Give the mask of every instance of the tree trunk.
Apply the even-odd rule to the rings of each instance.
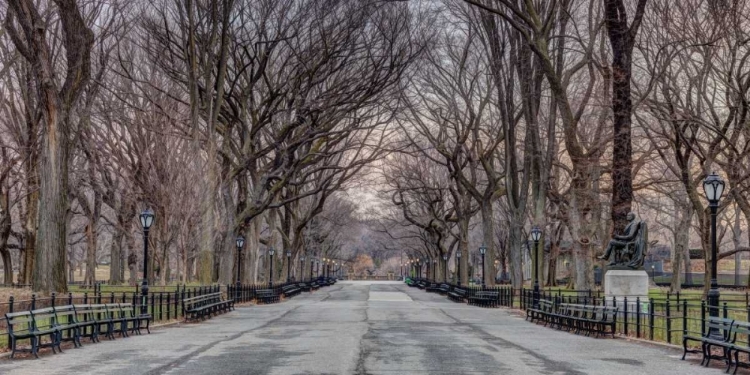
[[[112,285],[118,285],[122,283],[121,273],[122,265],[122,239],[123,235],[121,229],[115,229],[115,230],[112,236],[112,242],[110,248],[110,261],[109,284]]]
[[[689,259],[689,230],[680,230],[680,228],[690,228],[693,214],[692,207],[686,199],[677,200],[675,210],[677,214],[675,220],[674,242],[675,246],[672,252],[672,266],[673,270],[672,279],[670,285],[670,292],[675,293],[681,291],[681,266],[683,262],[683,258],[687,253]]]
[[[469,225],[469,217],[460,217],[458,222],[459,232],[459,247],[458,251],[461,252],[460,267],[460,272],[459,277],[461,281],[461,286],[468,286],[469,268],[469,249],[468,245]]]
[[[494,229],[495,225],[494,220],[494,215],[492,203],[489,200],[481,203],[481,208],[483,235],[483,244],[487,246],[486,259],[486,271],[484,276],[484,280],[487,285],[494,285],[496,280],[497,270],[495,266],[495,248],[496,250]]]
[[[90,220],[93,218],[89,218],[89,222],[85,229],[87,241],[86,258],[85,264],[86,263],[85,275],[83,284],[87,286],[93,286],[96,282],[95,271],[96,273],[96,235],[94,227],[96,225]]]
[[[37,90],[42,128],[42,147],[39,172],[39,201],[45,203],[39,207],[37,218],[38,228],[34,258],[33,291],[42,293],[67,292],[66,262],[68,193],[68,170],[69,116],[84,87],[90,78],[90,53],[94,39],[93,32],[87,28],[75,0],[55,0],[62,28],[62,38],[66,53],[66,74],[62,87],[58,89],[52,52],[47,43],[44,22],[32,0],[9,0],[8,13],[10,18],[6,21],[6,29],[17,50],[28,60],[33,68]],[[12,16],[21,27],[17,28]]]
[[[611,216],[613,223],[613,233],[620,233],[627,224],[626,214],[630,212],[633,196],[632,175],[631,116],[632,112],[631,89],[630,85],[632,65],[632,53],[634,41],[640,24],[646,0],[640,0],[634,18],[632,27],[628,27],[628,21],[623,0],[605,0],[605,19],[612,52],[612,109],[613,113],[612,188],[612,197]]]
[[[510,274],[511,284],[513,289],[518,289],[522,288],[524,283],[523,274],[523,253],[525,248],[524,243],[524,239],[522,235],[522,229],[523,221],[519,222],[518,220],[513,220],[509,223],[508,242],[508,249],[510,260]]]

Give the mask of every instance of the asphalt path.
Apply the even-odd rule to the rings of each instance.
[[[633,342],[623,339],[597,339],[564,332],[529,323],[510,310],[481,308],[450,302],[444,297],[408,287],[400,283],[376,282],[340,282],[335,285],[273,305],[239,307],[234,311],[200,323],[180,324],[153,330],[152,334],[92,344],[85,341],[82,349],[69,349],[61,354],[46,354],[39,360],[30,359],[0,360],[0,374],[272,374],[629,374],[724,374],[720,368],[702,368],[695,357],[680,361],[681,351],[665,347]]]

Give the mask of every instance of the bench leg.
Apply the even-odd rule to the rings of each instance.
[[[38,353],[39,337],[33,336],[31,338],[32,354],[38,359],[39,357]]]

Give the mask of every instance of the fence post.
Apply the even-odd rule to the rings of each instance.
[[[666,301],[666,335],[667,343],[671,343],[671,316],[670,305],[670,301],[668,298]]]
[[[688,319],[688,312],[687,301],[683,300],[682,308],[683,318],[683,339],[688,333],[688,323],[687,325]]]
[[[159,292],[159,319],[160,321],[163,320],[163,292]]]
[[[167,320],[169,320],[171,311],[170,312],[171,304],[171,293],[169,292],[168,291],[166,297],[167,315]]]
[[[728,315],[727,302],[724,302],[723,305],[723,318],[728,318]]]
[[[677,293],[676,291],[677,308],[677,309],[679,312],[681,308],[680,305],[680,292],[678,291]]]
[[[31,301],[31,310],[35,310],[36,308],[36,294],[32,294]]]
[[[636,337],[640,339],[641,333],[641,308],[640,297],[636,297]]]
[[[650,340],[653,341],[654,339],[654,310],[654,299],[650,297],[649,302],[649,327],[650,331],[649,336],[650,334]]]
[[[73,297],[71,292],[69,292],[68,295],[68,305],[73,305]]]
[[[701,304],[701,333],[704,334],[706,333],[706,314],[705,316],[706,308],[706,301],[702,299]]]
[[[11,295],[9,298],[9,311],[7,312],[11,313],[14,312],[14,297]],[[7,343],[11,343],[10,333],[8,333],[7,338]]]
[[[51,294],[51,307],[55,307],[56,298],[56,294],[57,293],[53,292]]]
[[[626,295],[623,299],[624,322],[623,327],[624,330],[624,334],[627,338],[628,334],[628,304],[627,297]]]

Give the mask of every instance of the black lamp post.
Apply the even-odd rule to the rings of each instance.
[[[651,267],[652,273],[652,283],[656,284],[655,283],[655,267],[652,263]]]
[[[710,232],[711,236],[711,281],[710,289],[707,296],[708,297],[709,313],[711,317],[719,317],[719,303],[720,293],[718,287],[717,276],[718,278],[717,261],[716,224],[716,219],[719,202],[725,186],[724,181],[714,172],[704,179],[703,186],[704,192],[709,203],[711,219],[711,228]],[[720,332],[716,328],[712,328],[709,334],[712,338],[721,336]]]
[[[458,250],[456,254],[457,264],[458,262],[457,271],[457,284],[460,288],[461,284],[461,257],[462,255],[461,250]]]
[[[483,290],[485,286],[485,271],[486,273],[485,266],[485,254],[487,249],[485,245],[483,243],[483,245],[479,247],[479,251],[482,257],[482,276],[481,283]]]
[[[538,247],[542,232],[538,226],[534,226],[531,230],[531,237],[534,242],[533,267],[534,267],[533,278],[534,276],[533,295],[533,306],[536,308],[538,305],[540,290],[539,291],[538,270],[539,267],[538,262]]]
[[[273,285],[273,259],[274,251],[273,247],[270,247],[268,251],[269,257],[270,268],[269,279],[269,285],[272,289]]]
[[[443,282],[446,282],[447,284],[447,268],[448,270],[447,261],[448,257],[447,254],[445,254],[443,255],[444,271],[444,278]]]
[[[141,315],[148,315],[147,309],[148,293],[149,289],[148,284],[148,237],[150,228],[154,221],[154,213],[149,208],[140,214],[140,222],[142,226],[144,235],[144,244],[143,277],[141,289],[141,307],[140,309]]]
[[[245,240],[244,236],[238,235],[236,239],[236,245],[238,253],[237,270],[237,276],[235,296],[235,302],[239,302],[239,297],[241,285],[241,253],[244,246]]]
[[[291,251],[289,250],[288,249],[286,253],[287,259],[287,283],[291,282],[290,281],[291,273]]]

